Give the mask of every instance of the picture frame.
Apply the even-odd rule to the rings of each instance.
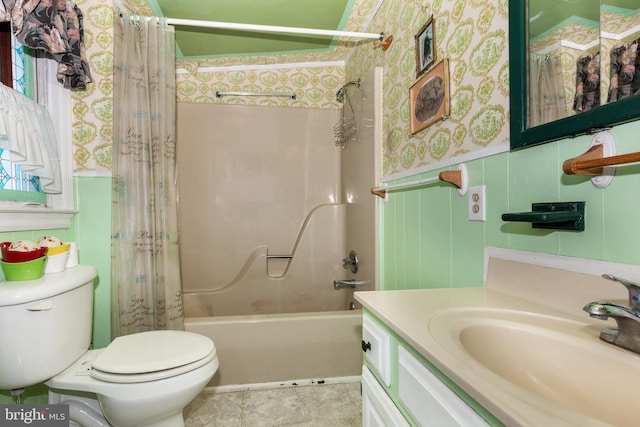
[[[424,129],[441,120],[448,118],[450,111],[449,65],[449,61],[445,58],[436,65],[427,73],[409,88],[410,110],[410,130],[412,136]]]
[[[418,77],[422,74],[435,62],[436,58],[435,31],[435,22],[432,15],[418,32],[415,36],[416,68],[416,77]]]

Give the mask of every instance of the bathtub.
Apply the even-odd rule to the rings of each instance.
[[[276,384],[291,385],[319,382],[339,382],[358,381],[362,365],[361,340],[362,310],[338,311],[288,314],[274,314],[185,318],[185,330],[205,335],[214,341],[220,363],[220,368],[208,385],[222,391],[241,390]]]

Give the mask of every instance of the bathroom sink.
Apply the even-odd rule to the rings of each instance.
[[[559,317],[507,310],[455,309],[433,314],[428,329],[440,347],[466,369],[466,380],[471,384],[476,381],[492,384],[496,389],[526,401],[537,400],[538,406],[544,407],[544,401],[613,425],[626,426],[637,425],[637,415],[631,410],[637,403],[636,391],[640,378],[640,355],[613,346],[598,339],[601,325]],[[535,395],[535,399],[528,399],[531,394]]]

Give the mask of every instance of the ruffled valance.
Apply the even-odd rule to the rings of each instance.
[[[0,146],[10,153],[12,163],[19,164],[23,172],[39,177],[42,191],[46,193],[60,193],[62,188],[61,181],[61,173],[54,125],[50,115],[46,108],[11,88],[0,84]]]
[[[58,64],[57,79],[65,88],[78,89],[86,89],[86,84],[92,82],[91,74],[85,52],[84,39],[83,18],[82,13],[78,6],[70,0],[0,0],[0,21],[10,21],[13,33],[19,42],[33,49],[39,49],[51,54]]]

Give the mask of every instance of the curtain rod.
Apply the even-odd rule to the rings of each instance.
[[[335,36],[359,38],[375,39],[382,41],[384,37],[384,33],[369,33],[345,31],[306,28],[275,26],[237,23],[215,21],[193,20],[174,18],[166,18],[168,24],[173,25],[190,26],[208,28],[215,28],[265,32],[287,33],[312,35]]]

